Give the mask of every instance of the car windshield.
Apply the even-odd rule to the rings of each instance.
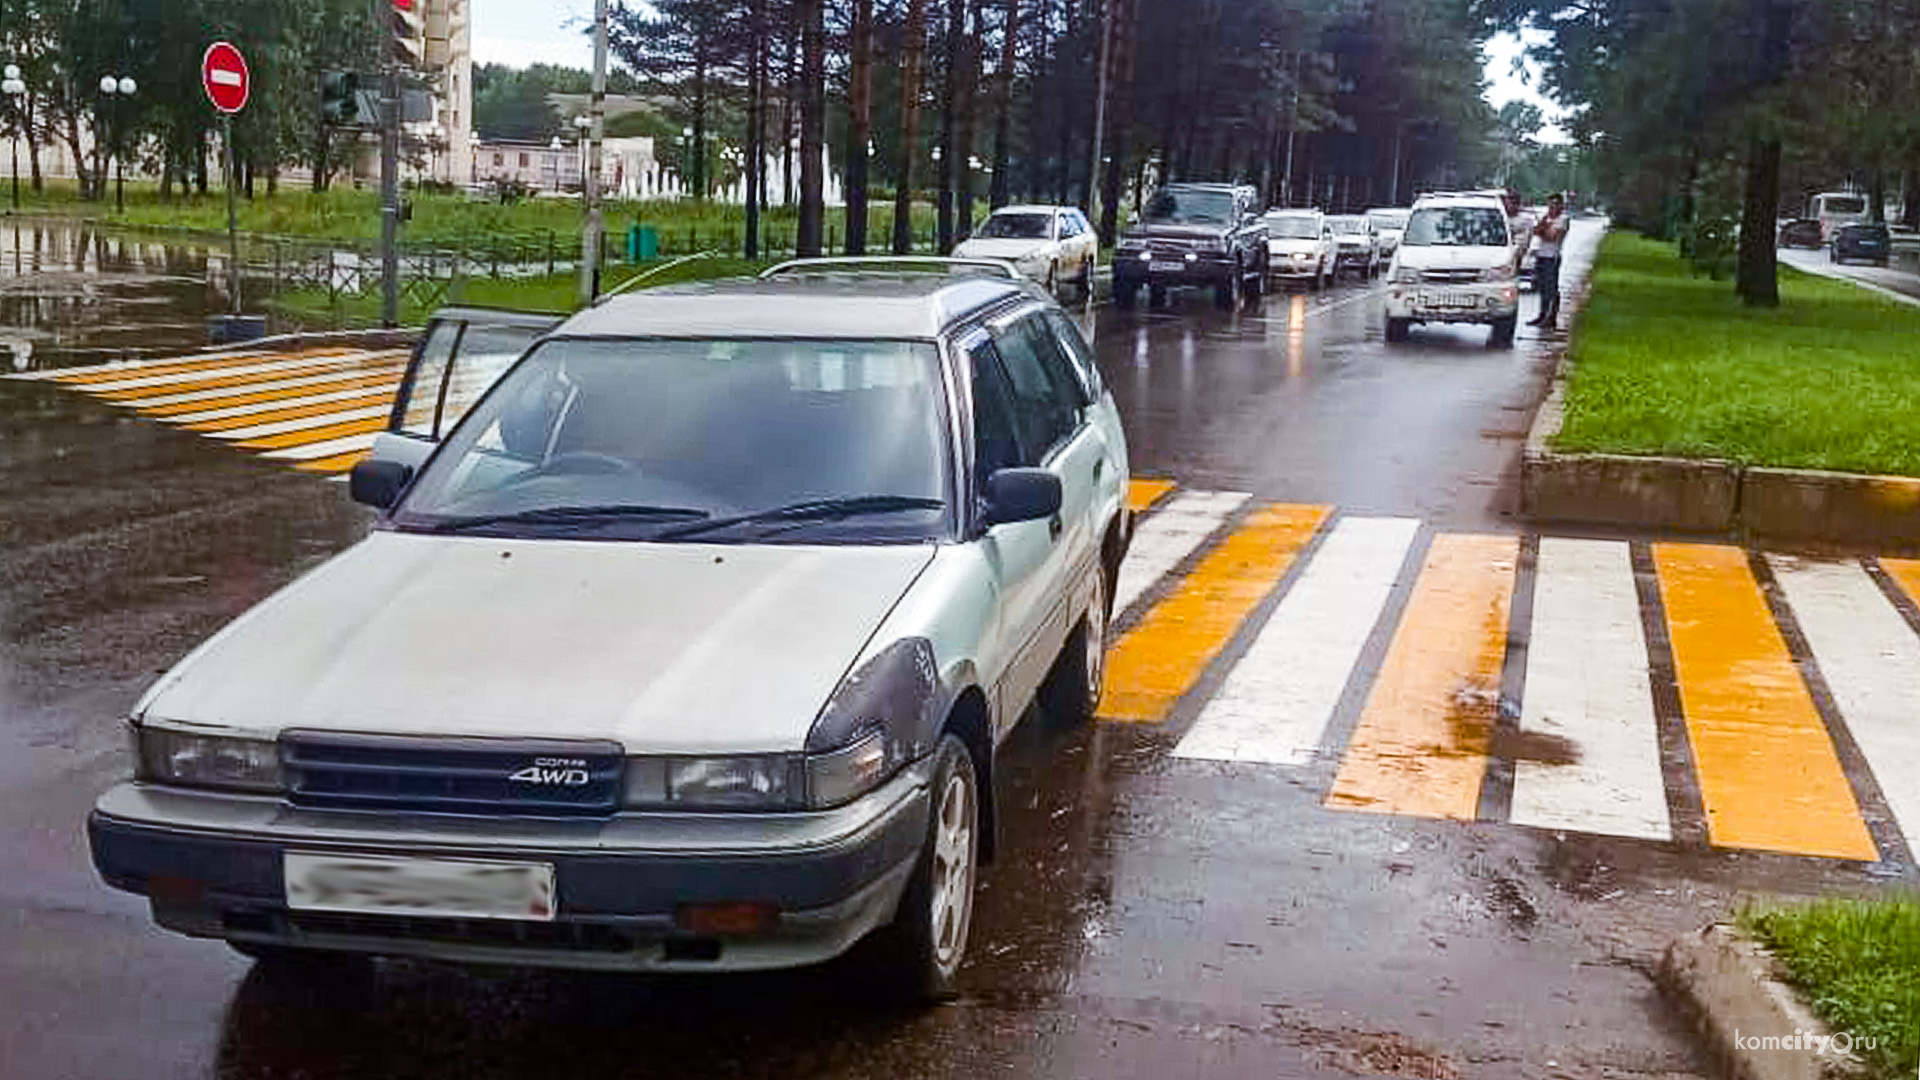
[[[1361,217],[1333,217],[1328,219],[1329,223],[1334,231],[1341,234],[1365,234],[1368,230],[1368,225],[1366,219]]]
[[[1269,215],[1266,219],[1270,237],[1288,239],[1316,239],[1320,236],[1321,228],[1317,220],[1310,215]]]
[[[1042,213],[1023,213],[998,213],[991,216],[976,231],[975,236],[980,238],[1003,239],[1036,239],[1043,240],[1049,238],[1051,215]]]
[[[1510,241],[1508,226],[1501,212],[1489,207],[1455,206],[1416,209],[1411,213],[1402,243],[1411,246],[1459,246],[1506,247]]]
[[[1165,189],[1155,192],[1142,211],[1145,221],[1172,224],[1226,224],[1232,221],[1234,200],[1232,196],[1224,192]]]
[[[1885,237],[1888,233],[1887,227],[1883,225],[1852,225],[1846,227],[1842,230],[1843,234],[1851,237],[1863,239],[1877,239]]]
[[[1824,207],[1826,214],[1857,214],[1865,212],[1866,206],[1864,198],[1846,197],[1842,198],[1829,198],[1825,200]]]
[[[775,532],[811,543],[854,531],[861,540],[919,541],[940,536],[945,524],[946,468],[938,361],[932,343],[902,341],[559,339],[543,343],[512,369],[466,418],[414,484],[393,518],[396,527],[433,530],[472,526],[518,534],[632,539],[700,519],[730,517],[825,500],[888,498],[898,505],[781,520],[777,527],[712,531],[702,539],[763,539]]]
[[[1405,228],[1408,218],[1408,211],[1372,211],[1368,215],[1375,223],[1377,228],[1399,230]]]

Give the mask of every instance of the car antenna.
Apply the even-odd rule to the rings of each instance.
[[[682,264],[696,260],[715,257],[719,254],[717,248],[699,252],[676,258],[628,278],[596,297],[592,303],[596,306],[610,298],[626,292],[654,275]]]

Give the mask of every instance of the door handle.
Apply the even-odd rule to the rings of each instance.
[[[1100,458],[1095,461],[1093,469],[1093,477],[1096,482],[1100,480],[1103,476],[1105,471],[1106,462],[1104,458]]]
[[[1048,527],[1050,540],[1057,540],[1060,536],[1063,530],[1063,523],[1061,515],[1057,513],[1048,518]]]

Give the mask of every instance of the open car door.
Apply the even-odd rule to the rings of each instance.
[[[370,455],[373,460],[393,461],[417,469],[458,421],[536,340],[563,320],[561,315],[456,307],[435,312],[419,342],[397,391],[386,430],[378,434]]]

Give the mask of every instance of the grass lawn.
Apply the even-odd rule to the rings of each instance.
[[[566,314],[578,309],[578,277],[572,272],[524,277],[467,277],[437,303],[423,303],[403,291],[399,323],[409,326],[421,325],[437,307],[458,304]],[[324,289],[287,290],[267,302],[283,315],[312,328],[377,325],[382,303],[378,291],[329,295]],[[734,258],[714,258],[688,261],[653,273],[640,288],[721,277],[752,275],[772,263]],[[636,274],[650,270],[650,266],[609,265],[603,269],[603,290],[612,288]]]
[[[1873,1039],[1876,1048],[1855,1051],[1885,1076],[1904,1080],[1920,1071],[1920,899],[1886,901],[1827,900],[1799,906],[1751,909],[1740,916],[1743,928],[1769,946],[1784,965],[1788,977],[1835,1033],[1848,1032],[1855,1040]]]
[[[1565,424],[1554,446],[1563,451],[1722,458],[1750,464],[1920,475],[1920,311],[1845,283],[1780,268],[1781,307],[1771,310],[1745,309],[1728,282],[1693,276],[1670,245],[1616,232],[1606,238],[1596,261],[1591,298],[1577,324]]]

